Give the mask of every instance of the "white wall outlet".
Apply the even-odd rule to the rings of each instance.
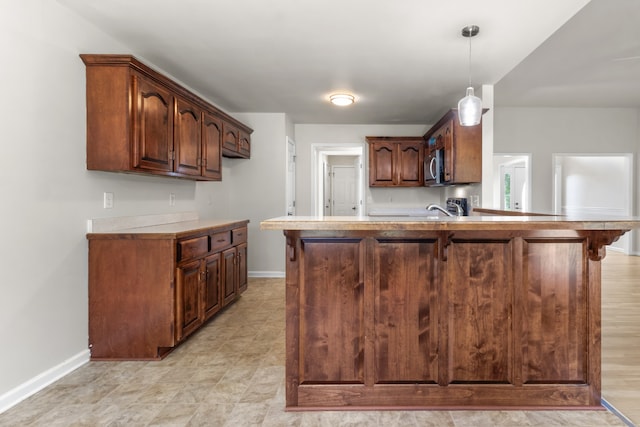
[[[171,206],[175,206],[175,193],[170,193],[169,196],[169,205]]]
[[[104,192],[103,195],[103,208],[108,209],[109,209],[113,208],[114,202],[114,193],[110,192]]]
[[[470,196],[471,206],[474,207],[479,207],[479,195],[472,195]]]

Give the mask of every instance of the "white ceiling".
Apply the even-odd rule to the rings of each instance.
[[[569,106],[640,106],[640,59],[622,59],[640,56],[640,0],[455,0],[169,0],[57,0],[131,48],[131,52],[86,52],[91,53],[130,53],[162,69],[228,112],[286,112],[294,123],[431,124],[447,109],[454,106],[463,95],[469,79],[469,41],[459,33],[465,25],[480,25],[480,34],[471,41],[471,77],[473,85],[495,84],[496,105]],[[357,104],[341,108],[328,104],[328,94],[339,91],[354,93]]]

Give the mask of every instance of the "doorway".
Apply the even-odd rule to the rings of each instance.
[[[599,154],[553,154],[554,191],[553,202],[554,213],[562,215],[579,214],[594,214],[598,216],[632,216],[633,184],[633,154],[628,153],[618,154]],[[626,233],[618,241],[613,243],[610,247],[628,254],[632,251],[630,233]]]
[[[494,169],[493,176],[494,194],[493,206],[498,209],[505,210],[526,212],[531,210],[531,154],[494,154],[494,159],[493,163]]]
[[[357,192],[356,183],[357,179],[356,174],[356,169],[354,165],[331,165],[328,183],[328,192],[325,186],[325,194],[329,194],[330,198],[328,202],[330,210],[328,215],[337,216],[352,216],[357,215],[357,207],[359,203]],[[349,156],[343,156],[350,160]],[[331,155],[328,160],[331,161]]]
[[[295,141],[288,137],[287,138],[287,163],[286,186],[286,213],[288,216],[292,216],[296,214],[295,185],[296,161],[296,148]]]
[[[365,211],[364,200],[364,174],[363,159],[364,147],[362,143],[352,143],[350,144],[312,144],[312,199],[314,215],[360,215]],[[334,195],[336,185],[343,186]],[[334,182],[336,171],[338,175],[339,182]],[[338,206],[334,208],[334,199]],[[336,195],[343,200],[336,200]]]

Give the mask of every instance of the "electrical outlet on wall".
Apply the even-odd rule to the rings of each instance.
[[[479,195],[471,195],[470,198],[471,206],[474,207],[479,207]]]
[[[170,193],[169,198],[169,205],[171,206],[175,206],[175,193]]]

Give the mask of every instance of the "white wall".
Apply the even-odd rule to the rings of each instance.
[[[599,153],[634,153],[634,160],[636,187],[634,192],[635,200],[631,203],[637,208],[633,214],[637,215],[640,201],[638,197],[638,161],[637,156],[640,151],[640,110],[628,108],[515,108],[497,107],[494,119],[494,151],[510,153],[532,153],[532,202],[531,211],[551,212],[553,208],[553,182],[552,153],[580,154]],[[633,251],[637,253],[640,247],[636,231]]]
[[[259,226],[261,221],[269,218],[286,215],[286,155],[287,117],[282,113],[238,113],[233,116],[253,129],[251,152],[251,159],[223,159],[223,182],[199,182],[197,189],[197,202],[201,217],[230,218],[249,219],[249,243],[248,266],[251,275],[274,276],[283,276],[285,268],[285,246],[283,233],[279,231],[260,231]],[[219,204],[216,196],[220,193],[224,194],[223,200]]]
[[[313,169],[311,164],[312,160],[311,144],[344,144],[351,143],[362,144],[366,145],[366,136],[421,136],[429,129],[430,125],[336,125],[311,124],[296,124],[295,129],[297,148],[297,187],[298,215],[310,215],[314,212],[311,197],[313,191],[311,175],[309,171]],[[392,206],[397,207],[414,207],[425,206],[430,203],[441,203],[443,189],[417,188],[395,188],[389,189],[368,187],[368,147],[366,147],[364,157],[366,189],[365,193],[367,209],[374,207]]]
[[[201,217],[250,218],[249,270],[284,271],[284,245],[282,236],[257,231],[260,219],[284,214],[285,134],[294,127],[284,115],[247,114],[234,116],[254,128],[251,160],[223,159],[223,182],[201,183],[170,178],[87,171],[85,162],[86,122],[85,95],[85,67],[78,55],[82,53],[136,53],[57,3],[49,0],[0,1],[0,42],[3,60],[3,101],[0,105],[0,119],[3,131],[1,142],[5,159],[0,170],[0,191],[2,195],[0,266],[3,276],[0,282],[0,336],[3,340],[0,355],[0,411],[88,359],[87,220],[94,218],[200,211]],[[115,193],[114,209],[102,209],[102,198],[105,191]],[[176,195],[176,206],[169,206],[169,192]]]
[[[0,3],[0,42],[2,46],[3,66],[2,89],[4,101],[0,105],[0,119],[3,131],[1,142],[6,157],[0,172],[0,191],[2,195],[2,244],[0,248],[0,265],[3,276],[0,285],[0,335],[3,349],[0,353],[0,398],[19,385],[73,357],[86,358],[88,336],[87,313],[87,263],[86,220],[94,217],[167,212],[169,191],[176,193],[178,200],[176,209],[193,210],[192,203],[181,202],[193,196],[193,186],[180,182],[85,171],[85,68],[77,54],[84,52],[103,52],[126,51],[124,47],[54,2],[41,0]],[[102,194],[105,190],[115,192],[115,208],[109,211],[102,210]]]

